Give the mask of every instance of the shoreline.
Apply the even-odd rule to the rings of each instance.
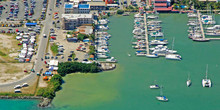
[[[45,108],[50,106],[53,99],[43,98],[45,97],[39,96],[0,96],[0,99],[5,99],[9,100],[18,99],[27,99],[36,100],[40,100],[40,103],[36,105],[41,108]]]

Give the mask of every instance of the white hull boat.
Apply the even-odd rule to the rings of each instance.
[[[164,57],[167,59],[172,60],[181,60],[182,59],[180,55],[176,54],[168,54]]]
[[[150,85],[150,87],[148,88],[153,89],[159,89],[160,88],[159,85]]]
[[[212,85],[211,84],[211,80],[207,78],[208,70],[208,64],[206,67],[206,78],[202,80],[202,86],[205,87],[209,87],[209,89]]]
[[[186,85],[187,83],[187,86],[188,88],[191,84],[191,80],[187,80]]]
[[[150,55],[146,55],[146,57],[152,58],[156,58],[160,57],[156,54],[148,54]]]

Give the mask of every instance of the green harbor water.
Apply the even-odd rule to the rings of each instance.
[[[163,22],[162,25],[165,38],[169,40],[170,44],[167,46],[171,48],[171,43],[174,36],[175,38],[175,42],[174,49],[182,56],[183,60],[179,61],[166,60],[164,57],[154,59],[143,57],[137,57],[134,55],[135,51],[131,46],[133,24],[134,16],[114,16],[109,18],[110,22],[109,25],[110,29],[108,32],[113,36],[109,41],[111,45],[110,47],[111,55],[115,57],[119,62],[115,70],[96,74],[71,74],[64,77],[65,82],[62,86],[62,90],[57,93],[51,107],[46,109],[53,110],[161,110],[159,109],[168,110],[216,110],[220,108],[220,104],[219,100],[220,96],[219,92],[220,90],[220,48],[220,41],[202,42],[194,42],[187,37],[187,16],[184,14],[160,14],[160,18]],[[0,106],[8,110],[31,110],[38,109],[35,104],[39,101],[13,100],[0,100]],[[156,80],[159,85],[163,85],[164,89],[163,90],[164,95],[168,97],[169,102],[160,102],[156,100],[156,96],[160,95],[160,90],[153,90],[149,89],[149,85],[151,84]],[[203,88],[201,83],[203,78],[205,77],[206,64],[209,64],[209,71],[208,77],[212,80],[213,88]],[[192,83],[191,87],[186,87],[186,82],[189,71],[191,77]],[[216,16],[217,23],[220,24],[220,16]],[[128,57],[128,53],[132,53],[132,57]]]

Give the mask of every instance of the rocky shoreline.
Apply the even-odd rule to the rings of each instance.
[[[42,107],[43,108],[47,107],[51,104],[52,100],[53,99],[44,98],[40,96],[13,96],[15,97],[11,96],[0,96],[0,99],[32,99],[41,100],[41,101],[38,105],[38,107]]]

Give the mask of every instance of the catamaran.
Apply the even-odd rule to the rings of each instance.
[[[156,99],[163,102],[167,102],[168,100],[168,98],[167,97],[163,95],[162,87],[161,86],[160,96],[155,97],[158,98]]]
[[[202,86],[205,87],[211,87],[211,80],[209,79],[207,79],[208,69],[208,64],[206,67],[206,78],[202,80]]]

